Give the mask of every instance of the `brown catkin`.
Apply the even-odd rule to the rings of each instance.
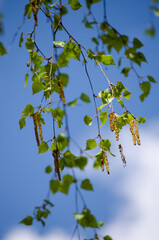
[[[118,144],[119,150],[123,164],[124,164],[124,168],[126,165],[126,161],[123,151],[122,145],[120,144],[119,145]]]
[[[106,151],[103,151],[104,159],[105,164],[106,168],[108,174],[110,174],[109,169],[109,165]]]
[[[52,154],[54,158],[54,161],[55,171],[58,175],[59,181],[61,181],[61,177],[59,167],[59,162],[58,157],[59,153],[58,150],[54,150],[53,152],[52,150]]]
[[[40,119],[40,113],[38,113],[37,116],[37,121],[39,130],[39,134],[41,142],[43,142],[43,136],[42,129],[42,125]]]
[[[115,113],[113,111],[113,124],[115,132],[116,139],[118,142],[119,138],[119,133],[116,119]]]
[[[39,147],[40,144],[38,132],[37,127],[37,116],[34,114],[32,114],[34,126],[34,130],[37,144]]]
[[[134,121],[135,132],[136,136],[136,140],[138,145],[142,145],[141,144],[139,136],[139,132],[138,128],[137,121]]]
[[[109,120],[110,130],[113,131],[114,131],[113,117],[113,112],[109,113]]]
[[[38,9],[39,7],[38,8],[39,0],[31,0],[30,2],[32,5],[32,10],[34,18],[35,23],[36,27],[37,25],[38,27],[37,16]]]
[[[136,138],[134,128],[134,122],[136,121],[132,120],[130,122],[130,129],[132,136],[134,146],[135,144],[136,146]]]
[[[59,79],[58,80],[59,92],[60,98],[61,98],[64,105],[65,105],[65,97],[63,87],[62,81]]]

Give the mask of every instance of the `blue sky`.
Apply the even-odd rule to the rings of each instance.
[[[42,228],[39,223],[30,228],[21,227],[17,223],[28,215],[32,214],[34,207],[39,205],[46,196],[48,191],[50,176],[45,174],[45,167],[52,162],[52,157],[48,153],[38,157],[32,123],[29,119],[25,128],[20,131],[18,122],[21,114],[26,104],[38,105],[42,95],[32,96],[31,88],[31,78],[28,86],[24,89],[24,76],[28,70],[25,64],[28,60],[28,55],[24,45],[19,49],[18,40],[22,31],[26,33],[31,31],[33,24],[32,20],[20,30],[20,31],[8,54],[0,58],[0,88],[1,116],[0,120],[1,132],[0,146],[1,144],[0,189],[1,194],[0,203],[0,238],[4,240],[15,240],[25,235],[27,240],[43,239],[48,240],[52,238],[57,240],[64,239],[70,239],[75,223],[71,213],[75,212],[74,187],[71,188],[69,196],[58,194],[51,199],[55,205],[52,214],[47,221],[46,227]],[[151,94],[142,104],[139,100],[140,92],[137,79],[132,70],[129,78],[125,79],[113,65],[105,71],[113,83],[122,79],[125,86],[133,92],[131,100],[126,105],[135,116],[143,116],[147,118],[146,124],[141,127],[141,138],[142,144],[141,148],[134,148],[131,142],[131,138],[127,128],[121,135],[121,141],[127,157],[128,166],[123,169],[119,154],[115,159],[110,157],[111,175],[98,171],[94,173],[91,169],[91,163],[86,171],[79,176],[80,178],[89,176],[94,185],[95,192],[83,193],[89,207],[99,220],[105,221],[105,226],[102,234],[110,234],[114,239],[131,240],[130,235],[138,240],[145,239],[152,231],[155,239],[158,235],[157,223],[159,212],[157,199],[159,199],[158,192],[158,186],[159,178],[157,173],[159,169],[158,159],[159,127],[158,129],[159,112],[157,104],[159,101],[158,84],[152,85]],[[139,1],[113,0],[107,2],[107,14],[108,20],[120,33],[128,35],[131,39],[137,36],[144,44],[143,51],[149,64],[143,64],[141,69],[137,68],[140,75],[152,75],[158,81],[159,46],[158,42],[159,32],[153,40],[144,34],[144,30],[151,17],[148,8],[150,1]],[[69,119],[71,134],[84,149],[86,138],[94,138],[97,134],[95,122],[91,127],[84,126],[83,119],[85,114],[95,115],[93,103],[89,105],[80,102],[76,108],[69,110],[71,115]],[[23,18],[25,1],[15,0],[17,1],[2,0],[0,4],[0,10],[4,15],[4,34],[0,37],[7,50],[10,45],[12,38]],[[91,93],[86,75],[80,63],[76,61],[71,61],[70,66],[71,72],[68,68],[64,71],[70,74],[70,78],[66,98],[70,101],[80,96],[83,91],[91,97]],[[91,43],[90,38],[93,34],[93,30],[83,29],[81,23],[84,13],[84,7],[76,13],[70,9],[70,15],[63,19],[71,34],[83,45],[88,49]],[[96,93],[108,87],[105,79],[100,71],[93,63],[89,61],[88,68]],[[38,43],[47,53],[52,45],[49,39],[51,35],[50,30],[45,30],[47,25],[44,19],[40,19],[39,23],[43,33],[38,35]],[[101,132],[113,141],[113,149],[116,153],[117,145],[114,140],[114,136],[107,132],[108,128],[103,128]],[[102,21],[100,3],[92,8],[98,19]],[[78,155],[78,150],[72,143],[72,151]],[[81,234],[87,236],[87,232],[81,230]],[[50,133],[47,125],[46,130],[46,136]],[[60,34],[56,40],[63,40]],[[150,225],[149,233],[146,227]],[[67,34],[63,39],[68,40]]]

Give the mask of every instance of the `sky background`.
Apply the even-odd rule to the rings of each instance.
[[[65,239],[69,240],[75,226],[75,222],[72,215],[75,211],[74,186],[71,187],[69,197],[59,193],[51,198],[55,206],[52,213],[48,218],[45,229],[36,223],[31,227],[20,226],[18,222],[32,213],[35,206],[39,206],[47,195],[50,177],[45,172],[45,167],[52,163],[52,156],[46,153],[42,156],[38,156],[33,130],[33,125],[29,118],[25,128],[20,131],[18,123],[22,112],[28,102],[37,107],[42,95],[32,96],[30,78],[28,86],[24,89],[24,76],[28,70],[25,64],[28,60],[28,54],[24,45],[19,49],[18,43],[21,32],[26,33],[32,31],[34,21],[27,22],[20,31],[14,43],[10,45],[17,28],[22,24],[25,1],[0,0],[0,10],[4,15],[4,33],[0,37],[5,46],[10,53],[0,58],[0,87],[1,91],[0,98],[1,109],[0,128],[1,135],[0,144],[1,148],[0,165],[0,239],[5,240],[48,240],[52,239],[59,240]],[[102,127],[102,135],[112,141],[112,151],[116,154],[116,158],[109,157],[111,175],[97,171],[92,170],[91,161],[84,173],[77,173],[80,179],[89,176],[94,186],[94,192],[83,192],[87,204],[99,221],[106,222],[99,235],[111,235],[114,240],[123,240],[157,239],[159,234],[158,226],[159,218],[159,147],[159,114],[158,105],[159,101],[158,84],[152,85],[151,94],[142,104],[139,99],[140,91],[138,84],[138,80],[132,70],[129,77],[125,79],[115,67],[111,66],[107,68],[106,72],[112,82],[122,80],[132,93],[131,100],[126,103],[127,108],[137,116],[147,117],[146,123],[140,129],[141,147],[133,147],[131,136],[127,127],[121,134],[120,139],[127,161],[127,167],[123,168],[114,137],[110,132],[108,127]],[[143,64],[141,69],[136,68],[140,75],[152,75],[158,82],[159,43],[158,45],[159,33],[153,39],[144,34],[144,29],[152,18],[148,8],[151,3],[149,0],[141,1],[112,0],[107,2],[107,14],[108,20],[120,33],[128,35],[131,40],[135,37],[139,38],[144,44],[142,50],[149,64]],[[83,125],[83,115],[95,115],[93,103],[88,105],[80,102],[76,108],[68,109],[71,117],[69,118],[71,134],[84,149],[86,139],[97,137],[96,122],[90,127]],[[91,97],[90,87],[84,69],[78,61],[70,61],[70,69],[64,69],[70,76],[68,88],[66,92],[66,98],[68,102],[80,96],[83,91]],[[65,25],[76,39],[87,48],[95,46],[89,41],[94,31],[83,28],[81,21],[84,15],[85,9],[74,12],[69,8],[70,14],[64,18]],[[40,18],[39,23],[42,33],[39,31],[37,39],[39,45],[48,56],[51,48],[50,38],[51,34],[50,29],[46,29],[47,24],[45,18]],[[89,61],[88,68],[96,93],[108,87],[105,79],[100,71],[93,63]],[[95,4],[92,9],[100,22],[103,18],[102,4]],[[72,144],[72,151],[78,155],[80,151]],[[49,134],[49,126],[45,126],[46,138]],[[86,237],[88,232],[81,230],[81,235]],[[57,41],[61,39],[61,32],[57,37]],[[68,40],[68,36],[64,34],[64,40]],[[116,53],[113,58],[116,59]]]

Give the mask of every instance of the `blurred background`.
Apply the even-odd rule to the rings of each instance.
[[[32,215],[35,206],[39,206],[48,194],[50,175],[45,173],[45,167],[53,162],[52,157],[48,152],[39,157],[34,136],[32,120],[28,118],[26,127],[21,131],[18,123],[23,110],[28,103],[38,107],[41,97],[40,93],[34,96],[32,94],[30,77],[28,85],[24,88],[24,77],[28,70],[26,63],[30,59],[24,44],[19,48],[19,40],[21,32],[31,32],[33,28],[33,19],[23,24],[23,17],[25,1],[0,0],[0,11],[3,15],[3,33],[0,38],[9,53],[0,58],[0,87],[1,91],[0,98],[1,112],[0,125],[1,133],[0,144],[1,148],[0,157],[0,239],[5,240],[45,240],[56,239],[54,240],[70,239],[75,226],[75,221],[72,215],[75,211],[75,189],[72,185],[68,196],[58,193],[50,198],[55,206],[52,210],[52,214],[47,219],[46,226],[42,227],[39,222],[30,227],[26,227],[18,224],[25,216]],[[110,168],[110,174],[92,169],[92,159],[89,159],[89,164],[85,171],[81,173],[77,172],[79,179],[89,177],[94,187],[94,192],[82,191],[89,208],[99,221],[105,221],[105,223],[98,236],[109,235],[115,240],[138,240],[157,239],[159,234],[158,224],[159,220],[159,115],[159,105],[158,83],[152,85],[150,94],[142,104],[139,98],[141,91],[135,74],[132,70],[126,79],[114,65],[104,69],[111,81],[115,83],[120,79],[132,93],[132,97],[126,104],[127,108],[136,116],[146,117],[146,123],[139,126],[141,145],[134,148],[130,131],[126,126],[120,136],[120,141],[123,147],[127,162],[127,166],[123,168],[114,135],[110,133],[109,127],[102,126],[102,135],[112,141],[112,150],[116,158],[109,156]],[[113,26],[122,34],[128,35],[131,41],[136,36],[144,45],[142,51],[147,59],[147,63],[143,63],[141,68],[135,67],[140,75],[152,75],[158,82],[159,50],[159,31],[156,27],[156,36],[152,38],[144,33],[148,23],[159,20],[154,19],[149,8],[151,0],[139,1],[113,0],[107,2],[107,16],[109,23]],[[92,126],[86,126],[83,122],[83,117],[87,114],[91,116],[95,115],[93,101],[87,77],[82,64],[72,59],[68,67],[62,71],[69,74],[69,83],[66,92],[66,98],[68,102],[80,96],[81,92],[87,93],[91,100],[91,105],[79,102],[75,108],[68,108],[70,132],[72,136],[83,149],[87,138],[93,138],[97,137],[97,129],[95,120]],[[95,47],[91,40],[95,30],[84,28],[82,22],[85,12],[85,7],[76,12],[68,8],[70,14],[66,15],[63,20],[70,33],[87,49]],[[45,18],[41,17],[39,21],[40,29],[38,33],[37,41],[41,49],[49,56],[52,43],[50,39],[51,31]],[[93,62],[88,61],[88,70],[96,93],[108,87],[107,82],[100,71]],[[103,4],[99,3],[91,7],[99,22],[103,20]],[[68,40],[68,36],[62,32],[57,37],[57,41]],[[81,236],[87,238],[91,231],[81,229]],[[75,155],[79,155],[79,150],[75,145],[71,144],[72,151]],[[45,127],[46,137],[50,134],[49,121]],[[116,53],[112,52],[116,64]],[[19,31],[15,37],[18,27]],[[85,6],[85,1],[81,2]],[[66,172],[71,171],[67,168]]]

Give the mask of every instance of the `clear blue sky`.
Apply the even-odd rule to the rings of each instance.
[[[22,111],[28,103],[37,106],[41,98],[40,93],[36,96],[32,96],[31,87],[31,78],[28,87],[24,88],[24,76],[28,70],[25,63],[28,61],[28,55],[24,45],[20,49],[18,46],[18,40],[22,31],[25,33],[32,31],[33,21],[31,21],[23,26],[11,47],[9,54],[0,58],[0,87],[1,91],[0,98],[1,109],[0,128],[1,135],[0,144],[1,148],[0,157],[0,191],[1,195],[0,200],[0,238],[3,239],[4,235],[16,226],[18,222],[28,215],[31,215],[35,206],[39,206],[47,194],[49,185],[50,176],[46,175],[44,171],[46,166],[52,162],[52,156],[45,154],[42,156],[38,156],[34,136],[32,123],[30,119],[27,121],[27,125],[24,129],[20,131],[18,122]],[[149,64],[144,63],[141,69],[137,68],[140,75],[152,75],[158,82],[159,43],[158,45],[159,34],[159,30],[154,39],[144,34],[144,30],[151,17],[148,8],[150,4],[150,0],[140,1],[112,0],[107,2],[107,14],[108,20],[120,33],[128,35],[132,41],[133,36],[138,38],[144,43],[143,51]],[[113,168],[116,165],[112,165],[110,177],[106,175],[101,179],[106,182],[106,187],[95,179],[93,181],[95,192],[91,193],[83,193],[89,205],[99,220],[103,220],[109,223],[113,221],[120,208],[127,204],[127,200],[113,187],[116,181],[120,181],[117,174],[113,178]],[[140,92],[138,84],[138,80],[132,70],[129,78],[125,79],[118,70],[116,71],[114,66],[107,69],[106,72],[111,81],[123,80],[126,87],[133,91],[132,98],[127,104],[128,109],[136,116],[140,115],[147,118],[146,128],[153,119],[159,119],[159,113],[158,106],[159,98],[158,91],[159,89],[158,84],[152,85],[151,94],[143,103],[140,102],[139,97]],[[74,188],[72,185],[69,196],[59,194],[51,199],[55,205],[51,216],[49,217],[45,228],[41,227],[40,223],[33,225],[41,235],[52,229],[59,227],[72,234],[75,223],[72,214],[75,210],[74,195]],[[25,1],[15,0],[17,1],[1,0],[0,5],[0,10],[4,15],[4,33],[0,37],[6,48],[8,48],[16,31],[18,26],[22,23]],[[70,127],[72,136],[84,147],[87,136],[95,137],[97,133],[95,124],[90,128],[83,125],[83,118],[85,114],[95,115],[93,103],[88,106],[80,103],[77,107],[71,110]],[[80,96],[83,91],[91,97],[91,93],[86,75],[82,66],[76,61],[71,61],[70,68],[64,71],[70,74],[70,80],[66,94],[66,98],[70,101]],[[89,38],[93,35],[93,30],[84,29],[81,23],[85,9],[81,8],[78,12],[74,12],[70,9],[70,15],[64,18],[65,25],[73,36],[83,45],[88,49],[91,43]],[[99,69],[92,63],[88,63],[88,68],[96,93],[103,89],[107,88],[107,83]],[[46,30],[47,23],[44,18],[39,20],[42,33],[39,33],[37,40],[42,49],[48,53],[51,46],[49,38],[51,35],[50,30]],[[102,20],[101,4],[92,8],[98,19]],[[106,203],[104,210],[100,203],[101,200]],[[119,164],[120,171],[123,171],[122,164]],[[57,40],[63,40],[58,35]],[[63,39],[68,40],[67,34]],[[78,154],[76,147],[73,151]],[[98,172],[99,176],[104,173]],[[107,132],[103,130],[104,135]]]

